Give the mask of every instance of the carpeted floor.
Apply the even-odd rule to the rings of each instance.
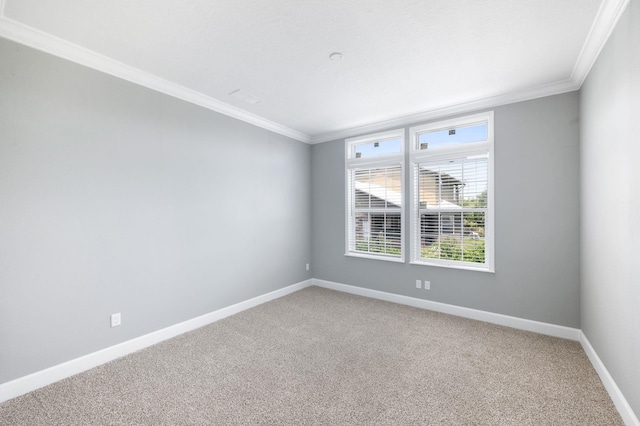
[[[579,343],[323,289],[311,287],[138,352],[28,394],[0,404],[0,425],[143,425],[321,424],[414,425],[622,425],[623,423]]]

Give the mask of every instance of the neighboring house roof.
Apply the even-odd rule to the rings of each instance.
[[[447,182],[450,185],[464,185],[464,182],[462,180],[458,179],[447,173],[442,171],[438,171],[426,168],[421,166],[419,171],[422,173],[426,172],[427,173],[436,176],[440,176],[443,182]]]
[[[432,209],[437,209],[456,210],[460,210],[463,208],[462,207],[456,204],[455,204],[443,199],[439,199],[439,203],[427,203],[426,208],[427,210]]]
[[[396,191],[391,190],[383,186],[374,183],[357,181],[356,180],[355,185],[356,190],[358,190],[385,201],[388,203],[395,205],[399,207],[402,205],[402,194]]]
[[[396,206],[401,207],[402,203],[402,197],[401,193],[389,189],[377,184],[367,182],[355,181],[355,189],[385,201]],[[426,209],[444,209],[459,210],[463,207],[440,198],[439,203],[431,203],[427,204]]]

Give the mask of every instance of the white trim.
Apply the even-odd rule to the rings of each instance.
[[[583,331],[581,330],[579,340],[592,365],[596,371],[619,413],[627,426],[640,426],[640,421],[633,411],[628,402],[601,360],[590,343]]]
[[[312,285],[320,287],[376,299],[414,307],[458,316],[513,328],[576,341],[580,340],[580,329],[557,325],[474,309],[396,294],[328,281],[312,278]]]
[[[488,159],[490,143],[488,141],[466,143],[462,144],[432,148],[425,150],[417,150],[410,153],[410,158],[417,159],[422,163],[426,162],[435,163],[442,161],[460,159],[460,154],[463,150],[466,156],[486,156]],[[415,134],[411,138],[418,139]]]
[[[582,85],[599,55],[616,26],[620,18],[629,2],[629,0],[604,0],[601,4],[575,65],[571,75],[571,80],[579,87]]]
[[[376,157],[370,157],[362,159],[351,159],[345,160],[345,164],[347,168],[356,169],[366,169],[374,167],[387,167],[397,165],[402,165],[404,158],[404,154],[390,154],[388,155],[383,155]]]
[[[206,95],[97,53],[85,48],[5,17],[2,12],[0,16],[0,36],[16,42],[99,71],[188,102],[282,135],[308,144],[311,139],[309,135],[282,125],[228,104]],[[4,1],[0,0],[0,7],[4,8]]]
[[[312,278],[292,285],[218,310],[110,347],[14,380],[0,385],[0,403],[40,388],[155,344],[267,302],[303,289],[312,285],[329,289],[458,316],[552,336],[579,341],[625,423],[628,426],[640,426],[640,422],[617,385],[600,359],[584,333],[578,329],[535,321],[421,299]]]
[[[303,289],[311,285],[310,279],[253,298],[171,326],[121,343],[75,359],[71,360],[0,385],[0,403],[32,391],[121,357],[179,335],[204,326],[264,303]]]
[[[436,262],[432,262],[423,258],[422,260],[413,260],[408,263],[413,265],[438,267],[452,269],[491,273],[495,273],[495,269],[491,269],[484,267],[476,267],[470,266],[470,263],[440,260],[440,263]]]
[[[440,108],[436,108],[419,113],[374,123],[311,136],[310,144],[314,144],[342,139],[365,133],[378,131],[392,127],[405,126],[420,122],[452,116],[514,103],[574,91],[581,87],[572,80],[568,79],[562,81],[543,85],[532,88],[515,91],[505,94]]]
[[[362,253],[353,251],[355,252],[346,252],[343,256],[351,257],[386,261],[400,263],[405,263],[404,259],[400,257],[392,257],[392,255],[386,255],[382,254],[378,255],[366,252]]]

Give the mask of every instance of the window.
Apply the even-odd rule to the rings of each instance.
[[[490,271],[494,270],[493,217],[493,112],[481,114],[410,128],[411,146],[411,263]]]
[[[346,255],[365,257],[395,261],[403,261],[404,229],[404,129],[347,139],[346,144],[346,158],[345,162],[347,181]]]

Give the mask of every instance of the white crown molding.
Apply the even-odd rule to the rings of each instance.
[[[303,289],[311,285],[311,279],[303,281],[203,315],[165,328],[103,349],[8,382],[0,384],[0,403],[80,373],[142,349],[212,323],[243,311]]]
[[[310,136],[306,134],[240,109],[193,90],[112,59],[44,32],[7,18],[2,14],[0,18],[0,36],[10,40],[105,73],[211,110],[234,118],[287,137],[306,143],[310,143]],[[1,1],[0,7],[4,8],[4,1]]]
[[[578,90],[579,86],[571,80],[565,80],[559,82],[548,84],[510,93],[431,110],[411,115],[380,122],[350,128],[311,137],[311,144],[326,142],[378,131],[389,128],[409,125],[450,116],[514,103],[573,91]]]
[[[580,87],[586,78],[600,53],[616,26],[617,23],[629,2],[629,0],[603,0],[583,46],[577,60],[571,75],[571,79]]]
[[[353,127],[333,132],[312,136],[310,143],[315,144],[359,135],[377,131],[388,128],[407,125],[440,118],[457,114],[462,114],[481,109],[485,109],[562,93],[579,90],[601,51],[615,28],[617,23],[630,0],[603,0],[573,69],[570,78],[566,80],[506,94],[472,101],[456,105],[430,110],[412,115],[365,125]]]
[[[532,88],[520,90],[505,94],[434,109],[415,114],[312,136],[269,120],[182,86],[117,61],[39,30],[10,19],[4,16],[4,8],[5,0],[0,0],[0,36],[59,57],[63,58],[168,95],[203,107],[302,142],[315,144],[364,134],[398,126],[403,126],[463,113],[579,90],[581,86],[630,0],[603,0],[569,79]]]

